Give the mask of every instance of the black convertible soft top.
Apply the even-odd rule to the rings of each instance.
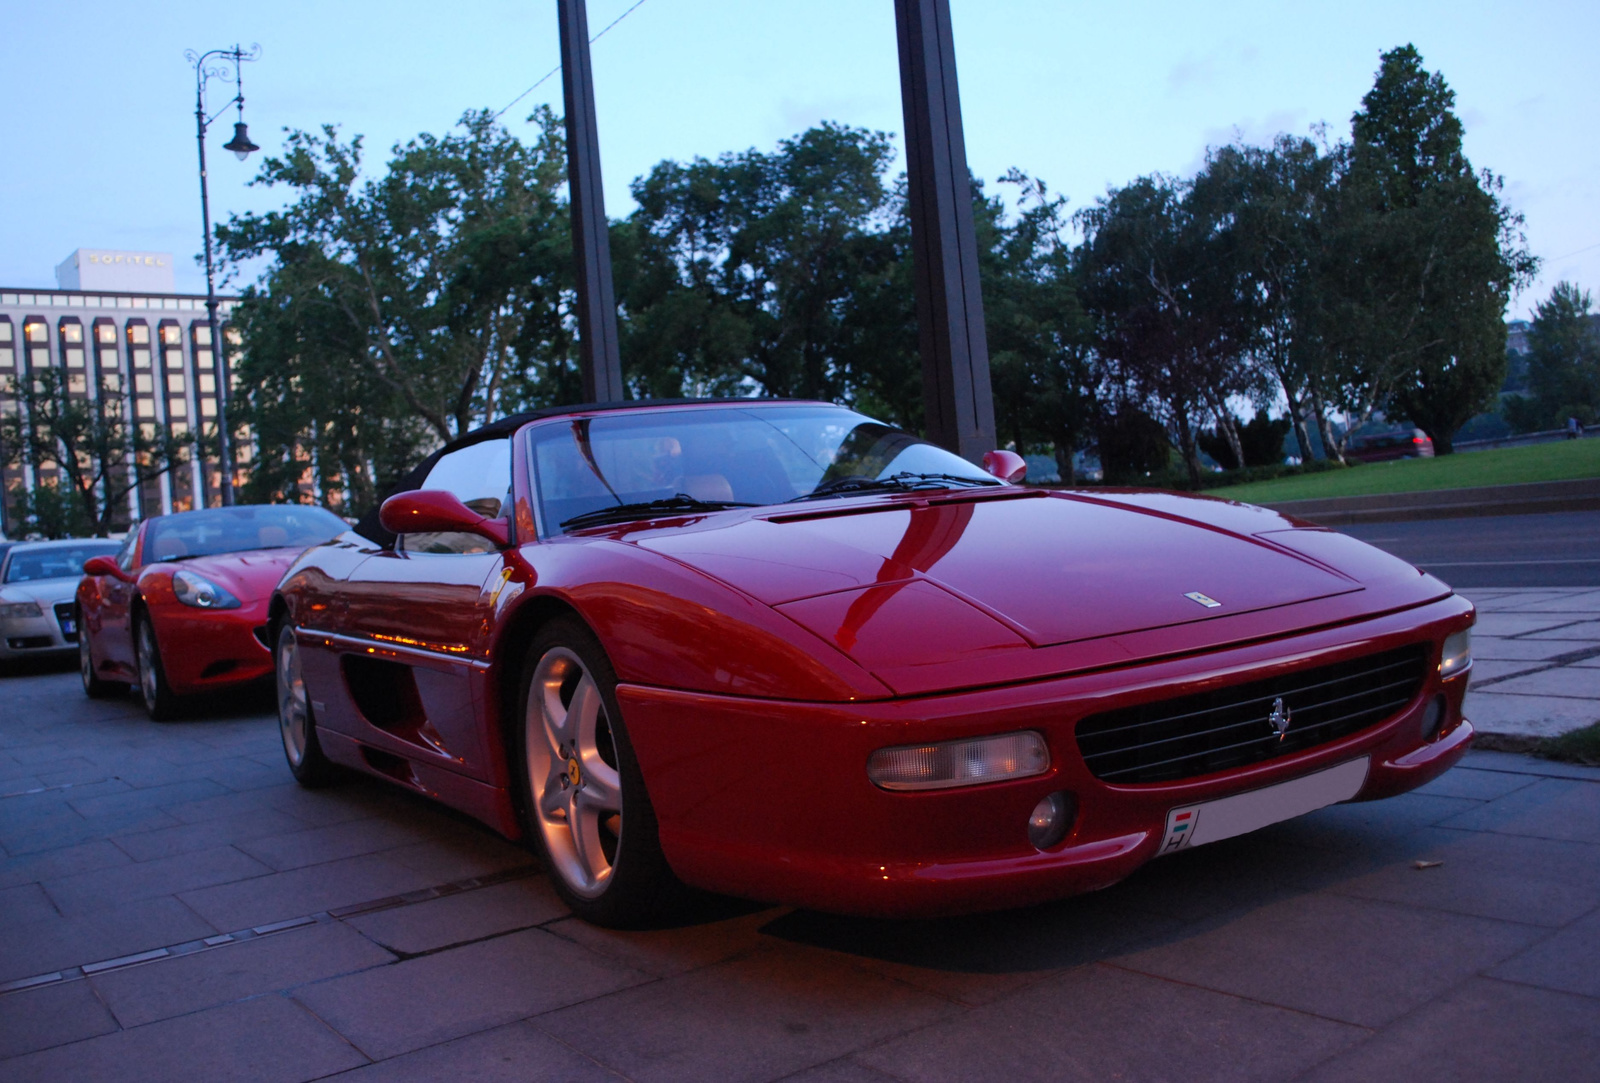
[[[508,436],[528,422],[565,415],[647,407],[664,407],[726,403],[762,403],[812,401],[764,398],[679,398],[630,400],[548,407],[506,416],[456,438],[431,454],[383,495],[385,500],[397,493],[419,489],[433,467],[442,456],[486,440]],[[353,527],[356,532],[386,548],[393,547],[395,536],[383,528],[379,520],[381,501]]]

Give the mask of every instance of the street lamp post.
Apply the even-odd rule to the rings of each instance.
[[[241,162],[259,147],[250,141],[242,113],[243,101],[241,63],[259,59],[260,49],[256,44],[247,52],[237,45],[231,50],[218,49],[199,54],[191,50],[184,54],[196,71],[196,115],[203,225],[206,280],[206,303],[216,384],[217,414],[222,505],[233,506],[234,500],[232,443],[228,415],[231,386],[227,362],[227,351],[221,337],[218,319],[218,304],[215,294],[205,139],[209,126],[231,106],[238,108],[234,137],[222,148],[233,152]],[[213,77],[235,85],[235,96],[217,113],[207,117],[204,98],[206,83]],[[214,59],[220,62],[210,68],[206,65]],[[226,64],[232,62],[231,76]]]

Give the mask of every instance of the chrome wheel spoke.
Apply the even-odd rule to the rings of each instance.
[[[609,875],[611,868],[600,841],[600,825],[601,817],[598,811],[575,798],[570,809],[571,836],[577,860],[582,869],[587,886],[600,886]]]
[[[584,781],[574,800],[587,810],[612,812],[621,810],[621,793],[620,780],[615,771],[597,760],[598,769],[592,770],[587,762],[583,765]]]
[[[544,790],[539,799],[539,810],[544,819],[558,818],[559,813],[563,818],[567,810],[567,793],[562,784],[565,772],[555,771],[546,779]]]

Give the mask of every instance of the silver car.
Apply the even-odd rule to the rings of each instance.
[[[51,541],[9,543],[0,559],[0,665],[31,657],[63,654],[76,651],[77,631],[75,595],[85,561],[94,556],[116,554],[121,542],[105,539],[71,539]]]

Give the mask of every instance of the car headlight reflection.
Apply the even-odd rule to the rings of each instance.
[[[1471,638],[1471,629],[1467,628],[1451,635],[1445,640],[1440,661],[1440,676],[1447,678],[1465,671],[1472,665]]]
[[[872,753],[866,771],[872,783],[886,790],[901,791],[940,789],[1027,777],[1043,773],[1050,765],[1049,751],[1043,737],[1035,731],[1022,732],[921,745],[884,748]]]
[[[38,603],[32,600],[21,602],[0,604],[0,619],[18,619],[42,616],[42,610]]]
[[[172,582],[175,595],[181,603],[192,607],[206,609],[230,609],[240,607],[241,602],[227,590],[207,579],[187,570],[180,570],[173,574]]]

